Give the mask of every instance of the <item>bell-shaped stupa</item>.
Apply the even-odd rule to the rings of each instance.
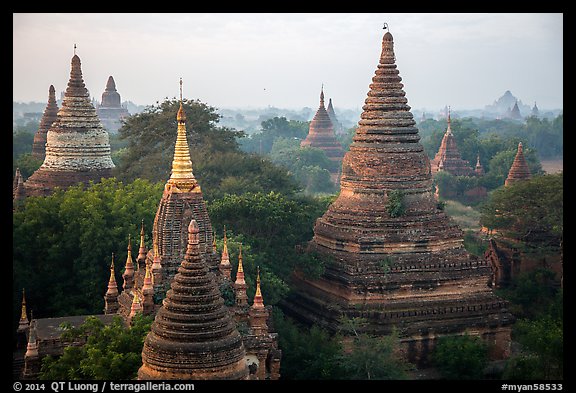
[[[463,246],[463,231],[439,208],[434,196],[429,160],[419,140],[418,130],[407,102],[395,60],[393,37],[389,31],[383,37],[381,54],[350,149],[343,158],[340,193],[325,214],[316,221],[313,239],[308,243],[307,251],[317,255],[325,264],[325,272],[317,279],[297,272],[293,281],[294,292],[284,304],[286,312],[303,322],[315,323],[335,333],[341,326],[342,318],[363,318],[366,322],[360,330],[372,334],[385,335],[397,329],[408,357],[413,362],[426,362],[426,356],[438,336],[473,332],[494,343],[494,356],[506,356],[509,350],[512,316],[506,309],[506,302],[494,295],[488,284],[492,272],[487,262],[469,254]]]
[[[163,379],[229,380],[248,379],[248,369],[245,359],[245,350],[239,333],[228,309],[225,305],[219,289],[215,275],[209,269],[202,257],[199,238],[200,230],[196,220],[192,219],[188,228],[188,243],[185,255],[169,290],[145,340],[142,355],[142,365],[138,372],[138,380]]]
[[[46,150],[44,161],[40,168],[32,174],[25,183],[26,196],[49,195],[54,187],[66,188],[79,183],[99,182],[101,178],[111,177],[114,166],[110,153],[109,134],[103,127],[90,100],[89,93],[83,81],[80,58],[75,53],[71,61],[71,68],[70,77],[61,107],[58,112],[56,121],[52,123],[47,133]]]

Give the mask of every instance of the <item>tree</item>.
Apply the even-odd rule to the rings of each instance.
[[[272,314],[275,326],[278,332],[279,347],[282,351],[281,374],[283,379],[292,380],[327,380],[342,379],[342,369],[340,363],[342,356],[342,347],[337,338],[330,336],[327,332],[315,325],[308,329],[301,329],[289,318],[284,316],[281,311],[275,308]]]
[[[198,101],[183,100],[182,103],[186,118],[187,139],[194,173],[204,191],[204,197],[208,200],[219,197],[226,192],[267,191],[273,190],[288,193],[297,191],[297,186],[285,170],[274,165],[270,161],[254,155],[247,154],[239,149],[238,139],[244,136],[244,132],[216,126],[220,117],[214,108]],[[166,181],[169,177],[174,151],[177,129],[176,115],[179,109],[180,100],[167,100],[155,106],[149,106],[142,112],[129,117],[119,131],[119,139],[128,141],[121,153],[115,156],[118,164],[114,173],[121,180],[130,181],[136,178],[141,178],[153,181]]]
[[[480,337],[474,336],[465,335],[461,336],[444,336],[439,338],[435,347],[431,355],[432,364],[439,370],[443,378],[452,380],[465,379],[482,379],[484,369],[488,363],[488,346]]]
[[[552,245],[557,248],[562,238],[563,228],[563,173],[539,176],[495,190],[491,195],[489,199],[480,209],[482,214],[480,220],[482,225],[490,229],[497,229],[525,242],[536,243],[539,247]]]
[[[407,372],[412,366],[402,358],[398,351],[399,339],[398,331],[394,330],[390,335],[384,336],[373,336],[366,333],[359,333],[359,329],[367,322],[362,318],[348,318],[344,317],[340,319],[342,333],[351,337],[350,348],[346,350],[340,360],[343,371],[343,379],[364,380],[398,380],[407,378]]]
[[[154,317],[137,314],[132,320],[131,326],[126,326],[120,316],[115,316],[111,324],[106,325],[99,319],[93,316],[88,317],[83,324],[78,327],[63,326],[62,339],[66,342],[81,342],[87,337],[85,345],[73,345],[65,347],[63,354],[58,360],[48,356],[43,359],[40,376],[41,380],[66,380],[71,379],[94,380],[131,380],[136,378],[138,369],[142,365],[141,354],[145,338],[151,326]]]
[[[147,245],[150,246],[152,224],[163,187],[162,183],[153,184],[141,178],[125,185],[113,177],[85,187],[81,185],[70,187],[66,191],[57,189],[52,195],[45,197],[28,197],[20,209],[13,213],[13,245],[14,323],[17,323],[21,289],[25,287],[29,307],[34,309],[35,317],[91,314],[100,313],[104,306],[103,297],[108,279],[112,252],[115,256],[116,278],[121,282],[121,273],[127,252],[128,234],[132,239],[133,250],[139,238],[141,223],[144,219]]]

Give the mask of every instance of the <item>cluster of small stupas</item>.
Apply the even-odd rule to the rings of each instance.
[[[443,137],[438,151],[434,158],[430,162],[432,175],[436,174],[439,171],[445,171],[456,176],[470,176],[484,172],[479,160],[479,155],[477,161],[476,170],[472,168],[467,161],[462,159],[458,149],[456,141],[452,132],[450,111],[448,111],[447,124],[447,129]]]
[[[419,140],[418,130],[407,102],[395,60],[392,35],[386,31],[382,43],[382,51],[353,141],[343,160],[340,193],[324,215],[316,221],[313,238],[307,246],[307,252],[316,254],[325,261],[325,272],[317,280],[296,272],[293,282],[293,294],[284,304],[286,312],[303,322],[317,324],[333,332],[338,331],[342,318],[363,318],[367,322],[360,330],[372,334],[389,334],[396,327],[409,360],[424,363],[438,336],[469,333],[480,336],[492,344],[494,358],[506,356],[509,351],[512,316],[507,309],[507,302],[496,296],[488,285],[491,273],[489,263],[468,253],[463,244],[463,233],[437,205],[432,189],[432,179],[429,161]],[[389,213],[389,199],[401,197],[404,212],[398,215]]]
[[[110,153],[109,134],[104,128],[90,100],[88,91],[83,81],[80,58],[75,53],[71,61],[71,68],[70,77],[61,107],[57,113],[56,119],[50,124],[55,104],[51,93],[43,121],[44,126],[50,127],[46,133],[45,156],[42,165],[24,183],[25,192],[26,196],[45,196],[50,194],[55,187],[65,188],[78,183],[88,184],[90,181],[99,182],[102,178],[111,177],[114,166]],[[38,142],[43,138],[39,129]]]
[[[324,100],[324,93],[322,87],[320,95],[320,104],[309,126],[309,131],[305,139],[301,141],[300,146],[303,147],[311,147],[318,148],[324,151],[327,157],[332,161],[340,163],[345,153],[340,142],[336,139],[331,119],[329,114],[325,107]],[[338,173],[337,169],[334,173]]]
[[[130,115],[127,109],[121,105],[121,99],[120,95],[117,91],[115,82],[112,76],[109,76],[106,86],[101,98],[101,102],[96,109],[99,117],[105,128],[111,133],[116,133],[122,125],[122,121]]]
[[[264,307],[258,275],[256,293],[251,307],[248,302],[241,255],[240,251],[236,280],[232,283],[232,271],[225,232],[222,254],[219,258],[210,221],[198,182],[194,176],[186,138],[185,114],[181,103],[177,116],[178,131],[171,176],[167,182],[154,221],[152,250],[148,251],[144,241],[144,227],[142,223],[138,255],[134,263],[130,239],[123,277],[122,293],[119,293],[113,270],[105,297],[105,314],[119,313],[129,323],[136,313],[141,312],[146,315],[157,315],[143,351],[143,365],[139,372],[139,379],[278,379],[281,356],[277,341],[277,334],[269,330],[270,307]],[[234,288],[235,306],[225,307],[219,287],[223,281]],[[250,328],[240,336],[235,327],[237,323],[246,323]]]

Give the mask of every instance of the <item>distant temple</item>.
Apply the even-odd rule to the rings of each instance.
[[[505,186],[508,186],[516,182],[521,181],[525,179],[529,179],[531,176],[531,174],[523,153],[522,143],[519,142],[516,155],[507,177],[505,181]]]
[[[55,96],[55,89],[53,85],[50,85],[48,102],[44,112],[37,131],[34,136],[32,151],[32,157],[43,160],[45,160],[47,135],[48,131],[54,122],[57,120],[58,108]]]
[[[340,163],[344,155],[344,151],[340,143],[335,136],[332,122],[324,104],[324,93],[322,88],[320,95],[320,105],[311,122],[309,127],[309,131],[307,137],[301,141],[301,147],[306,147],[308,146],[321,149],[325,152],[327,157],[332,161]],[[333,172],[338,174],[338,169]]]
[[[79,57],[75,53],[71,61],[70,77],[62,105],[57,115],[57,119],[52,124],[47,132],[45,156],[43,164],[24,183],[26,196],[45,196],[50,194],[54,187],[66,188],[77,183],[87,184],[91,181],[100,182],[101,178],[111,177],[114,166],[110,153],[109,134],[103,127],[91,102],[82,77],[81,62]]]
[[[115,82],[112,76],[109,76],[105,90],[102,95],[102,101],[97,107],[97,112],[100,119],[105,128],[111,133],[116,133],[122,125],[122,120],[126,119],[130,115],[127,109],[121,105],[121,101],[119,93],[117,92]]]
[[[515,102],[513,107],[512,107],[508,113],[508,117],[512,119],[518,120],[522,119],[522,114],[521,116],[520,110],[518,106],[518,102]]]
[[[433,194],[429,161],[419,140],[418,130],[407,102],[395,61],[393,37],[389,31],[383,37],[381,54],[350,149],[343,158],[340,193],[323,216],[316,220],[313,240],[308,243],[306,251],[318,255],[325,263],[325,270],[319,278],[312,278],[298,271],[292,279],[293,292],[283,304],[286,313],[305,324],[316,324],[332,332],[339,331],[343,318],[361,318],[366,321],[357,332],[378,335],[389,335],[395,328],[399,332],[402,351],[411,362],[425,366],[438,338],[447,335],[474,334],[490,343],[492,358],[505,358],[510,354],[511,328],[514,318],[507,308],[507,302],[495,295],[489,285],[491,270],[488,262],[468,253],[464,247],[462,231],[438,206]]]
[[[330,97],[329,102],[327,109],[328,114],[330,118],[333,128],[335,134],[342,134],[346,133],[346,131],[343,126],[338,120],[332,103],[332,99]]]
[[[439,171],[445,171],[456,176],[470,176],[474,174],[474,170],[471,168],[469,163],[461,158],[454,136],[451,129],[451,120],[450,113],[448,110],[447,121],[447,129],[444,135],[439,149],[434,158],[430,162],[432,175],[436,174]]]

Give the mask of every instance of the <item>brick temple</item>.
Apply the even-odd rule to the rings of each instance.
[[[493,344],[492,357],[505,358],[509,352],[512,316],[507,309],[507,302],[496,296],[488,285],[491,274],[489,263],[469,254],[463,246],[463,232],[437,205],[433,192],[430,163],[423,149],[395,62],[393,36],[387,31],[383,37],[381,54],[350,149],[343,158],[340,194],[324,215],[316,221],[313,238],[305,249],[325,261],[325,271],[317,280],[298,272],[294,276],[292,294],[283,305],[286,312],[304,323],[317,324],[333,333],[339,330],[342,318],[363,318],[366,322],[361,331],[377,335],[388,335],[395,327],[400,334],[402,349],[410,361],[424,365],[437,337],[447,335],[474,334]],[[399,199],[404,209],[402,214],[390,214],[390,199]]]
[[[510,169],[507,177],[505,181],[505,186],[508,186],[516,182],[531,178],[531,174],[523,153],[523,149],[521,141],[519,142],[516,154],[514,160]]]
[[[53,85],[50,85],[48,102],[40,122],[39,127],[34,136],[32,150],[32,157],[43,160],[45,159],[46,150],[45,146],[47,141],[47,135],[48,131],[52,125],[57,119],[58,108],[55,96],[55,89]]]
[[[54,187],[66,188],[77,183],[87,184],[91,181],[98,182],[104,177],[111,177],[114,166],[110,153],[109,135],[98,118],[96,111],[90,100],[88,91],[83,81],[80,58],[75,53],[71,61],[71,68],[70,77],[61,107],[58,111],[56,120],[52,124],[47,132],[45,150],[45,157],[42,165],[24,183],[26,196],[45,196],[50,194]]]
[[[339,163],[341,162],[344,155],[344,151],[340,143],[335,136],[333,125],[328,112],[325,107],[323,89],[321,89],[319,106],[311,122],[310,121],[309,131],[305,139],[301,141],[300,147],[311,147],[318,148],[324,151],[327,157],[332,161]],[[339,172],[336,169],[334,173]]]
[[[450,112],[448,112],[447,124],[447,128],[438,151],[434,158],[430,162],[432,176],[439,171],[445,171],[456,176],[471,176],[475,174],[475,172],[467,161],[462,159],[455,139],[451,127],[451,119]]]

